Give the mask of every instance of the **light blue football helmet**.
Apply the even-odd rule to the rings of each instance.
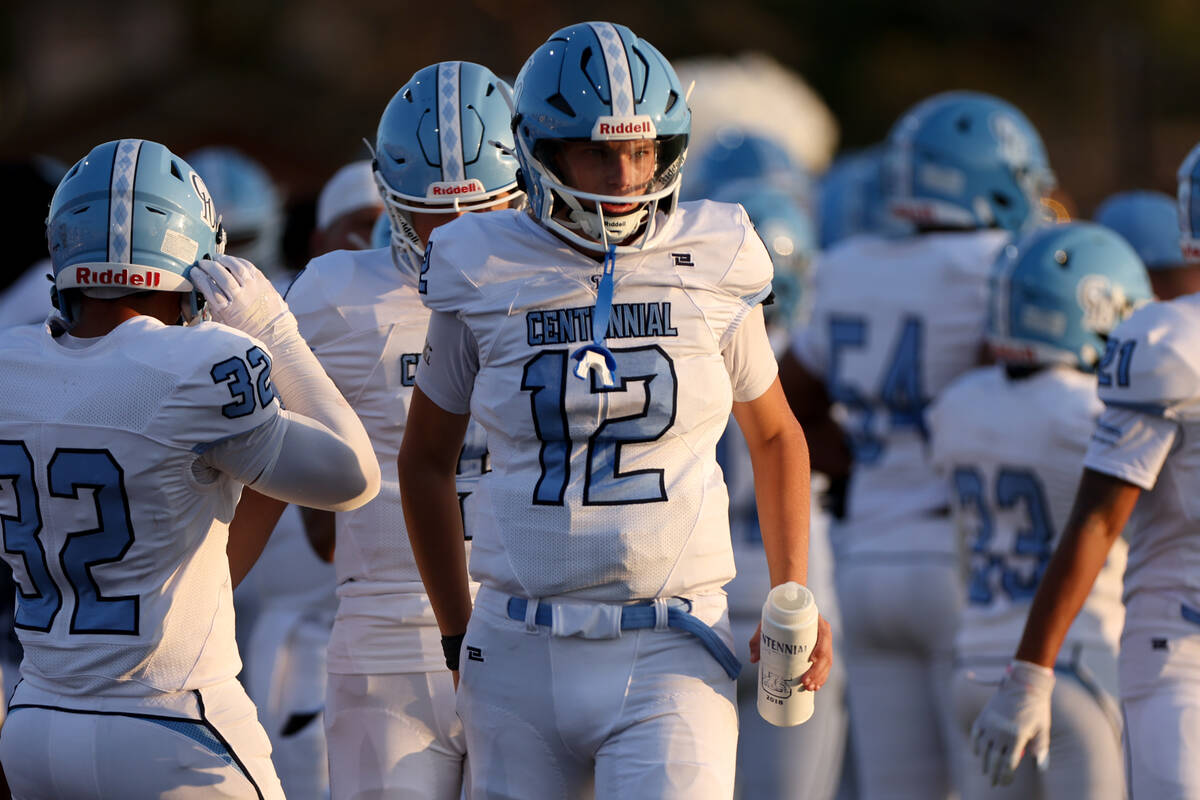
[[[374,151],[375,176],[391,223],[393,244],[402,251],[408,249],[419,258],[426,248],[412,225],[411,212],[437,213],[475,211],[512,201],[517,187],[511,123],[511,89],[487,68],[471,62],[449,61],[428,66],[415,73],[387,104],[379,124]]]
[[[876,234],[899,237],[912,231],[912,224],[892,215],[883,194],[884,147],[879,145],[867,149],[839,156],[819,181],[817,209],[819,247],[824,251],[841,240],[860,234]]]
[[[757,180],[750,179],[727,184],[710,199],[723,202],[740,203],[745,209],[769,254],[774,268],[772,283],[774,302],[763,308],[768,324],[787,330],[802,321],[803,311],[802,301],[812,259],[816,251],[816,230],[809,211],[789,193],[781,188],[764,185]]]
[[[189,278],[190,269],[200,260],[222,253],[223,237],[211,195],[200,175],[186,162],[159,143],[138,139],[123,139],[99,145],[66,172],[52,198],[47,225],[47,238],[55,279],[56,303],[67,322],[74,322],[70,301],[63,293],[74,289],[94,297],[111,298],[138,291],[166,291],[188,293],[183,315],[189,320],[196,314],[200,299]]]
[[[938,94],[917,104],[894,125],[888,136],[884,188],[891,212],[920,226],[963,229],[1000,228],[1015,232],[1040,224],[1044,215],[1041,199],[1056,185],[1040,135],[1022,112],[1004,100],[982,93],[960,91]]]
[[[1183,264],[1177,203],[1171,197],[1161,192],[1145,191],[1131,191],[1112,195],[1104,201],[1095,213],[1095,221],[1121,234],[1134,248],[1148,270],[1175,268]]]
[[[285,219],[282,194],[266,170],[260,163],[232,147],[213,146],[198,149],[187,156],[187,160],[204,179],[221,214],[221,223],[227,234],[227,251],[232,255],[247,259],[270,277],[277,277],[284,270],[282,244]]]
[[[1105,348],[1107,335],[1137,308],[1153,299],[1147,272],[1136,252],[1120,235],[1100,225],[1083,221],[1035,229],[1001,250],[992,273],[987,339],[999,362],[1032,365],[1067,364],[1084,371],[1093,371]]]
[[[516,79],[514,129],[522,177],[533,216],[543,225],[581,247],[602,252],[613,245],[619,253],[644,248],[658,229],[657,211],[669,214],[676,205],[692,118],[674,69],[658,50],[624,26],[605,22],[580,23],[557,31],[529,57]],[[652,176],[640,194],[617,196],[586,192],[568,185],[558,165],[559,146],[563,141],[606,142],[650,139],[655,142],[655,164]],[[603,210],[602,203],[637,206],[621,215]],[[641,232],[637,246],[621,244]]]
[[[1185,260],[1191,263],[1200,262],[1200,143],[1191,150],[1182,163],[1177,175],[1178,183],[1178,217],[1180,232],[1180,245]]]
[[[725,127],[718,130],[710,144],[696,155],[688,169],[689,177],[682,185],[680,197],[685,200],[712,198],[728,184],[745,180],[755,180],[793,195],[800,202],[809,203],[813,192],[813,181],[805,168],[794,160],[780,144],[767,136],[738,127]]]

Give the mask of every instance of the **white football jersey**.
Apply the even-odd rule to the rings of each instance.
[[[573,352],[592,341],[592,317],[602,264],[569,247],[521,211],[466,215],[433,233],[422,275],[428,305],[436,311],[430,330],[430,347],[418,370],[418,383],[429,397],[451,413],[469,412],[486,428],[493,471],[481,480],[471,573],[485,585],[528,598],[567,595],[608,602],[715,591],[733,576],[726,492],[714,453],[734,400],[751,401],[775,380],[776,368],[758,307],[770,290],[771,261],[743,211],[733,204],[683,203],[644,251],[616,256],[614,299],[605,343],[617,360],[615,387],[575,377]],[[446,319],[471,341],[462,347],[446,346],[437,331]],[[455,382],[466,351],[475,375]],[[743,348],[740,329],[760,337]]]
[[[852,237],[821,256],[815,272],[814,307],[809,324],[793,338],[793,353],[815,375],[823,378],[854,451],[854,466],[847,497],[847,516],[839,526],[839,555],[905,552],[952,553],[953,541],[949,524],[899,528],[897,522],[939,515],[948,507],[947,484],[931,469],[924,408],[952,379],[978,364],[983,342],[989,276],[996,253],[1010,239],[1006,231],[990,231],[934,233],[897,239],[868,236]]]
[[[363,422],[377,457],[382,476],[379,496],[356,510],[336,514],[335,564],[338,582],[339,612],[329,651],[329,671],[345,674],[416,671],[445,668],[440,635],[413,557],[402,510],[396,463],[430,313],[417,294],[418,266],[413,259],[393,263],[390,248],[367,250],[337,250],[314,259],[294,281],[286,300],[297,318],[301,332],[321,364]],[[481,473],[487,468],[486,441],[477,425],[471,424],[459,465],[458,488],[466,520],[469,516],[470,497]]]
[[[1113,332],[1098,371],[1100,400],[1107,406],[1096,427],[1085,461],[1086,467],[1121,479],[1144,489],[1124,534],[1129,543],[1129,559],[1125,579],[1125,599],[1133,619],[1134,600],[1143,593],[1167,597],[1200,611],[1200,365],[1200,293],[1149,305],[1136,312]],[[1172,620],[1194,633],[1196,620],[1185,623],[1182,617]]]
[[[1047,368],[1022,379],[1009,379],[999,366],[975,369],[950,384],[928,410],[933,462],[948,480],[968,570],[968,598],[956,644],[958,661],[967,665],[985,660],[1007,663],[1020,638],[1032,597],[1069,516],[1092,429],[1103,407],[1096,395],[1096,377],[1067,367]],[[1067,643],[1116,649],[1124,614],[1121,602],[1121,581],[1127,546],[1119,540],[1067,636]]]
[[[258,438],[283,422],[270,377],[271,360],[261,343],[215,322],[184,328],[140,316],[127,321],[99,340],[73,340],[76,350],[52,339],[47,328],[15,327],[0,337],[0,501],[6,559],[19,585],[16,624],[24,648],[23,679],[35,686],[62,694],[135,698],[208,686],[235,677],[241,666],[235,644],[229,569],[226,554],[228,528],[243,486],[236,478],[206,466],[203,453],[230,440],[246,443],[243,475],[259,475],[278,454]]]

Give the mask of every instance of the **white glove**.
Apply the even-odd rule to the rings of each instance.
[[[227,255],[217,255],[214,260],[203,259],[190,271],[190,279],[207,301],[207,308],[213,320],[227,325],[271,344],[271,330],[282,318],[292,317],[286,303],[265,275],[247,260]]]
[[[1055,681],[1053,670],[1030,662],[1014,659],[1009,665],[997,691],[991,698],[972,726],[970,737],[974,754],[982,759],[983,774],[990,775],[993,786],[1011,784],[1017,764],[1028,749],[1040,771],[1048,766],[1051,718],[1051,697]]]

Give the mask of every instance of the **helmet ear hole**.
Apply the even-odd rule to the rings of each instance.
[[[1011,199],[1007,195],[993,191],[992,196],[992,201],[999,207],[1005,209],[1011,208],[1013,204]]]

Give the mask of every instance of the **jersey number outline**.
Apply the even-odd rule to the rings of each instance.
[[[583,505],[620,505],[667,501],[664,469],[621,470],[620,458],[622,445],[655,442],[675,424],[678,383],[672,359],[657,345],[611,349],[617,363],[618,384],[610,389],[588,380],[591,394],[630,391],[630,382],[644,383],[645,399],[640,413],[603,419],[588,437]],[[563,505],[566,488],[570,479],[570,455],[575,443],[570,437],[566,405],[567,382],[569,378],[567,350],[544,350],[525,363],[521,389],[530,392],[531,411],[536,434],[541,443],[539,458],[541,469],[533,494],[533,505]]]
[[[223,406],[221,410],[225,418],[234,419],[252,414],[256,408],[256,401],[265,410],[277,396],[270,377],[272,363],[270,358],[262,348],[255,346],[247,350],[245,359],[233,356],[212,366],[210,374],[215,384],[226,383],[233,401]],[[252,380],[251,371],[256,375]]]
[[[921,357],[925,326],[919,317],[907,314],[903,319],[885,371],[876,394],[887,412],[890,429],[914,429],[925,442],[929,437],[924,418],[924,411],[929,402],[923,390]],[[882,457],[886,442],[875,432],[873,422],[878,407],[855,387],[840,380],[840,356],[843,349],[868,347],[869,327],[865,317],[854,315],[835,315],[830,318],[830,345],[829,388],[830,398],[858,416],[858,426],[847,433],[856,463],[874,464]]]
[[[1098,385],[1102,387],[1113,387],[1114,376],[1117,388],[1128,388],[1130,384],[1130,369],[1132,356],[1138,339],[1128,339],[1123,341],[1110,337],[1107,342],[1105,351],[1097,366],[1097,377]],[[1115,375],[1110,370],[1115,359],[1116,363]]]
[[[135,540],[123,470],[107,449],[56,448],[46,468],[50,497],[81,501],[80,489],[90,489],[95,508],[97,528],[68,533],[58,555],[59,566],[75,597],[70,626],[70,634],[100,634],[139,635],[140,601],[137,595],[105,597],[91,572],[92,567],[122,560]],[[49,570],[46,553],[40,535],[43,525],[33,459],[24,441],[0,440],[0,481],[11,481],[17,502],[17,515],[0,514],[4,551],[22,558],[28,590],[20,581],[14,627],[48,633],[63,603],[63,594]]]
[[[990,605],[994,599],[992,572],[999,572],[999,586],[1013,602],[1029,602],[1032,598],[1053,551],[1054,527],[1041,483],[1036,474],[1029,470],[1004,467],[997,472],[994,489],[994,506],[989,502],[983,476],[978,469],[971,467],[957,467],[953,474],[953,481],[961,506],[973,508],[978,520],[978,527],[970,543],[970,572],[968,582],[968,602],[974,605]],[[1017,531],[1011,554],[998,554],[989,549],[994,532],[993,509],[1010,510],[1017,508],[1019,503],[1024,506],[1030,526]],[[1034,559],[1033,572],[1018,570],[1011,561],[1015,556],[1027,565],[1030,558]]]

